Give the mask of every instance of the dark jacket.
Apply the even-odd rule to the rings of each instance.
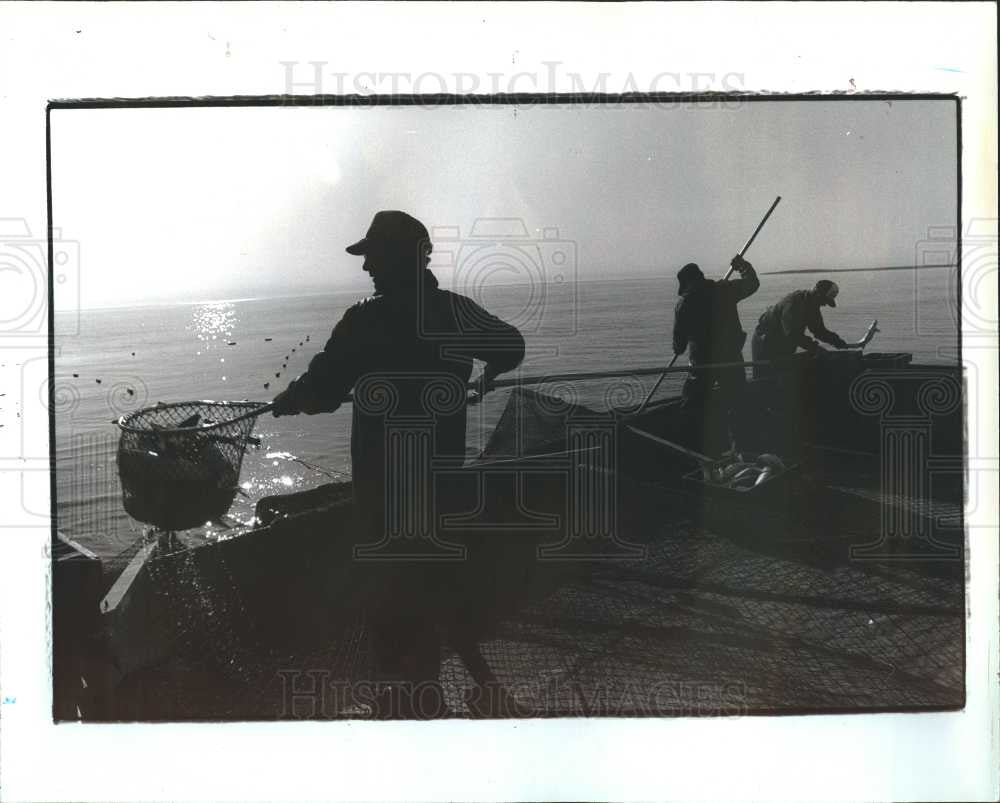
[[[753,268],[748,268],[742,276],[728,281],[700,280],[688,288],[676,305],[673,334],[673,349],[678,354],[689,348],[691,364],[701,364],[739,359],[746,335],[741,326],[737,309],[738,302],[750,296],[759,288],[760,282]]]
[[[757,327],[757,333],[766,339],[768,355],[772,357],[789,356],[799,347],[811,351],[818,345],[804,333],[806,328],[819,340],[839,348],[845,347],[846,343],[840,336],[830,331],[825,327],[822,316],[820,301],[811,290],[799,290],[788,294],[776,304],[768,308],[760,317]]]
[[[322,351],[311,360],[307,372],[291,383],[282,404],[285,412],[331,412],[337,409],[353,387],[354,393],[351,447],[355,500],[376,513],[381,509],[385,487],[386,451],[391,428],[414,426],[432,432],[432,454],[437,464],[461,465],[464,460],[466,427],[466,388],[475,358],[484,361],[493,375],[514,369],[524,357],[524,341],[517,329],[492,315],[466,297],[439,289],[432,273],[425,271],[422,286],[375,294],[347,309]]]

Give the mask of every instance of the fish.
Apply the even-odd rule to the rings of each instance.
[[[748,464],[743,462],[737,461],[723,468],[721,472],[721,476],[722,480],[727,481],[735,477],[736,474],[742,470],[748,467]]]
[[[769,467],[763,470],[757,478],[754,483],[755,487],[760,485],[767,481],[774,475],[774,471]]]
[[[733,476],[732,480],[734,483],[751,476],[755,477],[760,470],[753,466],[748,466],[737,473]]]
[[[783,470],[785,466],[782,460],[774,454],[762,454],[757,457],[757,462],[767,467],[777,470]]]
[[[265,382],[263,386],[264,386],[265,389],[269,389],[270,382]]]
[[[263,339],[266,342],[271,342],[273,338],[269,337],[267,337]]]

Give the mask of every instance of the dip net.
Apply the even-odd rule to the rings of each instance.
[[[135,519],[164,530],[182,530],[202,525],[225,514],[235,498],[242,461],[255,421],[253,414],[266,405],[259,402],[227,402],[195,401],[156,405],[135,412],[117,421],[121,432],[117,455],[117,463],[125,511]]]

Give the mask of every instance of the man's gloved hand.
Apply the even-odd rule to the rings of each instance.
[[[805,346],[805,350],[811,355],[815,356],[820,352],[825,351],[816,340],[809,340],[807,345]]]
[[[741,256],[737,255],[731,260],[731,267],[737,272],[742,275],[749,269],[752,269],[752,265]]]
[[[845,341],[839,336],[835,335],[832,344],[838,349],[843,349],[848,348],[849,344]]]

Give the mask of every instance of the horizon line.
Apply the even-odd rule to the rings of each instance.
[[[305,287],[299,292],[236,297],[226,297],[199,299],[180,299],[156,301],[151,300],[87,306],[82,306],[77,309],[55,310],[56,314],[72,314],[76,312],[167,306],[204,305],[268,300],[293,299],[323,295],[334,295],[358,293],[365,297],[371,294],[371,288],[351,287],[334,287],[327,289]],[[759,272],[759,276],[826,273],[856,273],[953,268],[956,264],[935,264],[931,265],[906,265],[880,266],[869,268],[798,268]],[[658,279],[669,280],[675,278],[670,270],[657,274],[655,267],[643,272],[636,272],[612,278],[608,277],[577,279],[576,283],[605,283],[643,279]],[[526,286],[530,282],[497,282],[493,286],[513,287]],[[564,283],[546,280],[545,285]]]

